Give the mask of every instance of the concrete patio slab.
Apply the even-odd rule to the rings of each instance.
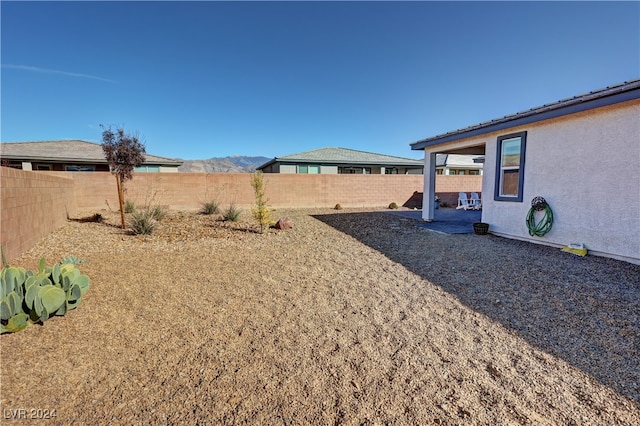
[[[426,222],[422,220],[422,210],[410,210],[390,211],[384,212],[386,213],[416,220],[421,228],[429,230],[451,234],[460,234],[473,233],[473,223],[481,221],[482,212],[478,210],[467,210],[447,208],[436,209],[433,222]]]

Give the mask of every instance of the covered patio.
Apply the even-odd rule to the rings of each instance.
[[[484,143],[478,144],[478,141],[460,143],[452,140],[453,139],[447,134],[421,141],[425,145],[418,147],[412,146],[412,149],[425,149],[424,186],[424,200],[427,200],[423,205],[422,216],[422,220],[429,222],[438,220],[437,215],[438,210],[435,204],[436,187],[435,183],[436,177],[436,158],[437,154],[449,154],[472,155],[481,156],[478,161],[484,163],[485,149],[486,147]],[[430,148],[431,144],[439,144],[437,148]],[[439,215],[448,219],[447,213]],[[480,222],[480,217],[477,218],[476,222]],[[452,212],[451,217],[457,217]],[[485,192],[483,187],[482,193]]]

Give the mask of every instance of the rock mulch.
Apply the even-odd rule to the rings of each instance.
[[[93,279],[80,307],[66,315],[0,338],[2,360],[0,401],[5,421],[20,408],[30,417],[55,410],[56,417],[43,423],[52,424],[558,424],[640,424],[640,266],[597,257],[582,258],[550,248],[490,236],[437,234],[420,228],[413,221],[376,211],[315,209],[278,211],[273,216],[290,218],[294,229],[259,232],[246,213],[239,223],[222,222],[215,217],[173,211],[151,236],[131,236],[117,227],[118,215],[102,211],[106,223],[71,221],[12,263],[34,269],[40,256],[51,263],[71,254],[86,260],[79,268]]]

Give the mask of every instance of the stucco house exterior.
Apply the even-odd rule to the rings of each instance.
[[[266,173],[317,174],[422,174],[423,168],[423,161],[343,148],[323,148],[320,149],[277,157],[256,168]]]
[[[483,201],[482,220],[490,225],[490,232],[496,235],[559,247],[564,247],[571,243],[583,243],[590,254],[605,256],[640,264],[640,79],[604,88],[518,113],[418,141],[411,144],[412,150],[424,150],[424,190],[427,202],[423,207],[422,217],[426,222],[434,219],[434,199],[436,155],[442,153],[483,155],[485,160],[482,184]],[[542,236],[531,236],[526,221],[533,198],[539,196],[544,197],[553,213],[554,221],[550,231]],[[537,221],[542,220],[538,211],[534,216]]]
[[[109,171],[109,167],[104,155],[101,144],[79,140],[57,140],[55,141],[23,142],[6,142],[0,143],[0,160],[4,166],[26,170],[77,171]],[[146,161],[133,171],[137,172],[177,172],[182,161],[145,154]]]

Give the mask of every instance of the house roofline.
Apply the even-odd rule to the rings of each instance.
[[[21,160],[33,162],[63,163],[74,164],[80,164],[84,163],[95,164],[108,164],[106,160],[94,159],[87,158],[87,159],[80,158],[60,157],[25,156],[9,155],[2,155],[0,158],[10,160]],[[148,161],[145,160],[142,165],[176,166],[180,166],[184,162],[176,161],[171,162],[167,160],[157,161],[152,160]]]
[[[257,167],[256,166],[256,170],[261,170],[277,162],[277,158],[274,158]]]
[[[386,162],[384,161],[373,161],[355,160],[351,161],[343,160],[324,160],[302,159],[297,160],[295,159],[277,159],[273,160],[281,163],[291,163],[295,164],[300,163],[314,164],[335,165],[348,165],[352,164],[363,165],[381,165],[379,166],[391,165],[414,166],[423,167],[424,163],[420,160],[415,160],[415,162],[405,162],[399,161],[395,162],[391,161]]]
[[[576,96],[553,103],[533,108],[529,110],[485,122],[418,141],[410,144],[412,150],[421,150],[444,143],[523,125],[576,113],[640,98],[640,78],[622,84],[591,92],[587,94]]]
[[[77,157],[68,157],[33,155],[9,154],[5,153],[3,149],[0,150],[0,158],[14,160],[30,160],[38,162],[64,163],[79,164],[85,163],[92,164],[108,164],[106,158],[86,157],[87,158]],[[145,161],[141,164],[146,165],[173,166],[179,166],[185,163],[181,160],[158,156],[144,152]],[[99,146],[102,144],[78,139],[64,139],[62,140],[32,141],[28,142],[23,141],[19,142],[0,142],[0,148],[4,145],[23,145],[61,143],[67,142],[82,143],[94,146]]]
[[[256,168],[258,170],[263,169],[273,164],[278,163],[287,165],[294,164],[309,164],[328,165],[344,167],[345,166],[374,166],[372,167],[381,166],[379,167],[394,166],[420,168],[424,167],[422,160],[415,160],[415,162],[408,162],[404,163],[400,161],[396,162],[379,162],[357,161],[346,161],[324,160],[298,159],[300,160],[290,159],[282,159],[277,157]]]

